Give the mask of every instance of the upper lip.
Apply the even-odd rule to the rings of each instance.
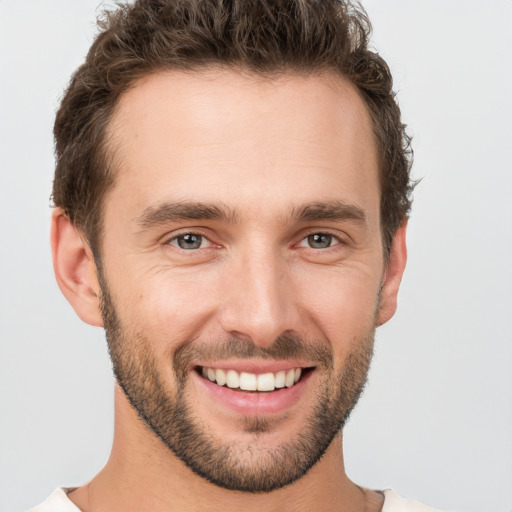
[[[213,361],[209,362],[205,361],[198,362],[193,365],[193,368],[200,367],[204,367],[213,369],[234,370],[238,372],[244,372],[257,374],[261,374],[299,368],[305,369],[313,367],[316,365],[310,363],[298,360],[284,360],[280,361],[274,360],[223,360],[219,361]]]

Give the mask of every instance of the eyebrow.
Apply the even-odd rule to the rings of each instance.
[[[364,210],[358,206],[344,201],[331,201],[329,202],[317,202],[297,207],[293,209],[291,218],[295,218],[300,222],[306,222],[328,220],[336,221],[351,220],[364,225],[367,221],[367,216]]]
[[[148,228],[172,222],[187,220],[218,220],[230,223],[236,222],[236,215],[234,211],[225,205],[216,205],[198,202],[164,202],[164,203],[146,208],[136,219],[137,224],[143,228]]]
[[[199,202],[166,202],[146,208],[135,220],[141,228],[146,229],[168,223],[189,220],[216,220],[231,223],[236,223],[239,216],[235,210],[223,204],[219,205]],[[358,206],[344,201],[330,201],[328,202],[315,202],[293,207],[287,216],[290,221],[301,222],[307,222],[327,220],[332,221],[352,220],[365,225],[367,218],[365,211]]]

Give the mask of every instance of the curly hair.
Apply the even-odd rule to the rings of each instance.
[[[85,235],[95,255],[99,259],[102,230],[102,199],[115,181],[115,166],[108,149],[106,130],[121,95],[143,76],[163,70],[197,70],[205,67],[220,66],[243,70],[270,78],[285,73],[311,74],[324,71],[335,71],[354,85],[361,95],[372,118],[380,159],[381,218],[384,250],[388,255],[394,235],[410,211],[413,185],[410,177],[412,150],[392,87],[392,78],[388,65],[377,53],[369,49],[371,25],[366,13],[359,3],[341,0],[139,0],[130,5],[121,5],[113,11],[106,11],[98,21],[100,30],[83,63],[74,74],[61,102],[54,128],[56,155],[56,168],[52,194],[54,205],[63,209],[69,218]]]

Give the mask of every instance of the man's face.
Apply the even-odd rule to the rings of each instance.
[[[298,479],[321,457],[353,408],[365,381],[371,354],[384,269],[379,212],[378,160],[369,115],[354,88],[337,77],[287,77],[268,81],[220,70],[190,74],[173,72],[146,77],[123,97],[108,132],[118,174],[115,185],[105,198],[102,267],[103,315],[116,375],[132,405],[156,435],[198,474],[223,487],[248,491],[269,491]]]

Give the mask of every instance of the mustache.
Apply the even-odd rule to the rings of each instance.
[[[251,341],[232,336],[222,341],[199,342],[193,340],[176,350],[173,357],[173,365],[177,376],[184,378],[191,363],[198,360],[211,360],[220,361],[232,358],[243,359],[258,359],[274,360],[303,359],[309,361],[317,367],[321,366],[327,369],[333,369],[333,352],[331,346],[318,341],[313,342],[306,342],[301,336],[291,333],[287,333],[277,337],[272,344],[267,347],[263,347],[256,345]]]

